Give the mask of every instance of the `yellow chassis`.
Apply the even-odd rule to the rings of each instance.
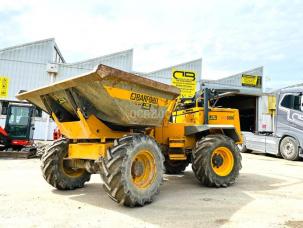
[[[68,154],[68,159],[77,159],[96,160],[101,156],[106,156],[106,150],[112,146],[114,140],[120,138],[124,135],[131,134],[131,132],[117,131],[112,130],[100,120],[93,115],[86,119],[78,108],[77,113],[79,120],[70,122],[60,122],[54,113],[52,113],[53,118],[63,135],[70,139]],[[187,160],[186,150],[192,150],[195,146],[197,139],[197,134],[186,134],[186,128],[191,127],[202,126],[203,120],[203,108],[196,107],[190,109],[174,112],[172,122],[168,122],[169,116],[164,119],[162,127],[149,128],[145,133],[153,137],[154,137],[159,144],[167,148],[170,160]],[[240,127],[238,110],[232,109],[228,109],[214,108],[209,113],[209,126],[208,133],[218,133],[225,134],[222,126],[234,126],[235,133],[238,137],[233,139],[238,143],[242,142]]]

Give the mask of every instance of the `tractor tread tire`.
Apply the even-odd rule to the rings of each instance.
[[[240,169],[242,168],[241,161],[242,159],[241,154],[238,148],[235,144],[232,139],[224,135],[217,134],[213,135],[209,135],[203,138],[197,142],[196,147],[193,153],[192,162],[192,168],[195,175],[198,180],[204,185],[210,187],[226,187],[234,184],[239,174]],[[228,176],[218,176],[213,170],[211,163],[211,156],[213,151],[217,148],[223,146],[228,147],[232,153],[234,158],[234,166],[231,172]]]
[[[152,202],[153,198],[159,191],[159,187],[162,182],[163,173],[164,169],[163,165],[164,159],[158,145],[154,139],[148,136],[141,134],[137,134],[135,135],[129,135],[116,140],[113,147],[108,149],[106,157],[102,157],[96,162],[99,164],[101,177],[104,183],[103,186],[104,190],[111,199],[120,204],[128,207],[143,206],[148,203]],[[137,191],[130,180],[128,168],[136,149],[141,144],[147,145],[154,150],[155,161],[158,165],[157,170],[157,175],[154,182],[150,188],[144,191],[144,193]]]
[[[190,163],[188,159],[186,160],[170,160],[168,156],[166,156],[165,159],[164,163],[165,169],[165,173],[168,174],[179,174],[183,173],[186,168],[189,164]]]
[[[82,188],[85,182],[89,181],[91,174],[85,170],[84,170],[82,175],[77,177],[72,177],[65,174],[60,164],[62,159],[66,156],[67,152],[68,144],[67,140],[62,139],[54,142],[46,151],[41,158],[41,168],[44,179],[51,185],[59,190],[72,190],[78,188]]]

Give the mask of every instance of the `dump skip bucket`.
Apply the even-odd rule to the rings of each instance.
[[[175,87],[164,84],[113,68],[103,65],[99,65],[94,71],[59,82],[53,84],[42,88],[16,95],[19,100],[27,100],[50,114],[55,113],[60,122],[74,121],[78,119],[77,111],[79,108],[86,118],[92,114],[104,121],[115,125],[126,126],[160,126],[169,106],[179,94],[179,89]]]

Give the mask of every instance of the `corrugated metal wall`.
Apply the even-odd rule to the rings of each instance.
[[[67,78],[73,76],[87,72],[93,70],[97,65],[102,64],[110,66],[119,69],[129,72],[132,70],[133,58],[133,50],[132,49],[128,50],[96,58],[80,62],[68,64],[60,64],[59,67],[59,72],[56,78],[56,82]]]
[[[43,86],[49,84],[50,78],[46,71],[46,64],[39,64],[24,62],[20,62],[4,60],[0,60],[0,76],[4,76],[9,78],[9,90],[7,100],[16,100],[15,96],[19,93],[20,90],[29,90]]]
[[[199,84],[201,80],[202,70],[202,59],[199,59],[180,64],[166,68],[159,70],[147,73],[142,75],[142,76],[161,82],[167,84],[171,84],[171,80],[172,74],[173,69],[184,70],[194,71],[197,75],[197,88],[199,88]]]
[[[16,46],[3,49],[0,50],[0,59],[16,60],[37,63],[42,63],[51,62],[53,57],[53,49],[55,44],[55,40],[53,39],[45,39],[47,40],[43,40]]]
[[[10,48],[0,50],[0,76],[5,76],[10,79],[9,88],[9,93],[6,99],[11,100],[16,100],[15,95],[21,90],[28,90],[42,86],[48,84],[50,80],[48,75],[46,71],[46,63],[52,60],[53,55],[54,39],[49,39],[33,43],[29,43],[31,44],[17,46]]]

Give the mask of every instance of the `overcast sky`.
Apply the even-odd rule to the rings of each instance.
[[[72,62],[134,48],[134,70],[143,72],[156,70],[165,67],[203,57],[202,72],[202,78],[211,79],[219,78],[263,65],[267,87],[276,88],[303,81],[303,0],[254,0],[248,1],[244,0],[222,1],[217,0],[207,1],[202,0],[196,1],[172,1],[158,0],[148,1],[114,0],[108,1],[98,0],[74,1],[52,0],[45,1],[39,0],[0,0],[0,48],[37,40],[54,37],[61,51],[67,62]]]

